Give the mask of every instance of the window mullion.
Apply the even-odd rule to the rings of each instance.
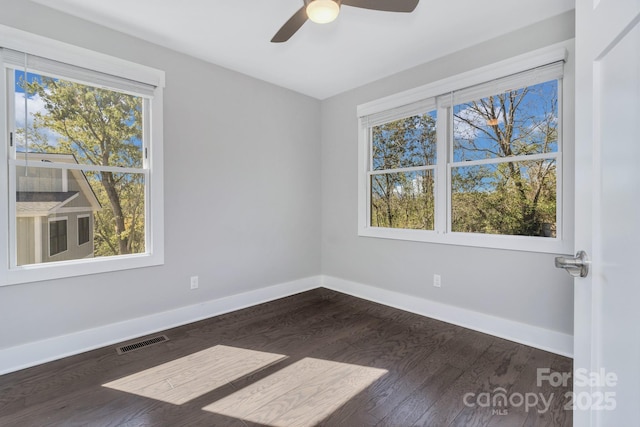
[[[9,94],[8,88],[13,88],[15,85],[15,77],[13,72],[8,72],[9,68],[3,67],[3,71],[6,75],[6,79],[7,85],[4,92],[7,100],[7,109],[6,113],[7,119],[7,137],[12,139],[11,144],[8,148],[9,152],[8,153],[10,159],[15,159],[17,140],[15,125],[15,96],[8,96]]]
[[[107,166],[96,164],[82,164],[58,162],[46,162],[30,160],[16,160],[18,159],[9,161],[10,166],[25,166],[35,168],[48,169],[74,170],[100,172],[107,172],[127,174],[144,174],[148,169],[113,166]]]
[[[373,165],[373,131],[372,127],[367,127],[366,136],[366,149],[368,153],[365,166],[365,170],[368,172],[372,169]],[[366,222],[367,226],[371,226],[371,212],[372,194],[371,177],[369,173],[367,173],[366,181]]]
[[[8,197],[8,211],[7,209],[9,226],[9,264],[11,268],[15,267],[17,264],[17,230],[16,232],[17,224],[17,219],[15,214],[16,210],[16,167],[9,167],[8,173],[9,185],[9,194],[13,196]]]
[[[150,118],[151,112],[151,104],[150,99],[145,97],[142,101],[143,114],[142,115],[142,130],[143,128],[142,137],[142,166],[145,170],[150,168],[150,163],[150,148],[151,122]]]
[[[550,152],[546,153],[533,154],[504,157],[494,157],[486,159],[457,162],[450,162],[451,167],[466,167],[484,165],[490,165],[504,163],[512,163],[542,160],[552,160],[558,157],[558,152]]]
[[[563,79],[562,77],[557,80],[557,112],[558,116],[557,139],[557,143],[558,149],[556,159],[556,233],[557,237],[563,240],[567,240],[564,218],[566,214],[566,209],[564,187],[564,170],[563,153],[565,152],[564,141],[564,98]]]
[[[447,170],[448,161],[449,157],[448,152],[450,109],[445,107],[439,107],[437,111],[437,121],[436,125],[437,145],[436,176],[435,197],[436,201],[435,206],[435,231],[440,234],[446,233],[448,229],[448,218],[449,204],[448,200],[449,186],[449,181]]]
[[[6,100],[0,107],[0,121],[2,116],[7,117],[5,124],[6,127],[1,126],[5,134],[4,138],[12,138],[12,143],[10,147],[7,139],[7,157],[2,159],[3,163],[15,158],[17,139],[15,133],[15,94],[8,88],[13,88],[15,84],[15,78],[14,73],[2,64],[2,82],[7,84],[0,89],[0,100]],[[16,204],[15,197],[6,197],[7,203],[7,209],[2,209],[1,216],[5,224],[4,217],[8,226],[9,238],[7,244],[2,248],[2,252],[7,249],[8,260],[11,267],[15,266],[17,262],[16,245],[15,246],[17,218],[13,213],[16,211]],[[6,176],[8,180],[7,186],[9,190],[9,194],[15,194],[16,190],[15,180],[16,178],[15,168],[9,167]],[[7,110],[2,110],[5,105]]]
[[[425,165],[423,166],[418,166],[399,168],[389,169],[377,170],[373,170],[368,173],[370,175],[378,175],[394,173],[412,172],[416,171],[431,170],[436,169],[437,165]]]

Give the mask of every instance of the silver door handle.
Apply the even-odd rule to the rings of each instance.
[[[561,256],[555,258],[555,268],[563,268],[573,277],[585,277],[588,275],[590,262],[587,255],[585,251],[578,251],[575,257]]]

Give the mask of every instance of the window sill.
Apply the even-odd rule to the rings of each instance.
[[[375,227],[364,227],[359,229],[358,236],[367,237],[419,242],[485,248],[491,249],[512,250],[539,253],[562,254],[572,253],[573,249],[571,244],[559,238],[495,235],[453,232],[449,233],[440,233],[435,231],[381,228]]]
[[[89,258],[70,261],[52,262],[19,266],[7,271],[6,280],[0,283],[0,286],[16,285],[25,283],[95,274],[113,272],[123,270],[156,266],[165,264],[163,255],[157,254],[135,254],[123,256],[96,258]]]

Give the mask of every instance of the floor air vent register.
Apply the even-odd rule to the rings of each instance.
[[[120,355],[136,350],[143,348],[160,343],[168,341],[170,339],[165,335],[161,335],[152,338],[121,346],[116,348],[117,353]]]

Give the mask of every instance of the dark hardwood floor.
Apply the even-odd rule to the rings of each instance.
[[[553,372],[571,372],[572,360],[519,344],[324,289],[318,289],[165,331],[170,340],[118,356],[114,346],[91,351],[0,377],[0,426],[313,426],[511,426],[572,426],[572,413],[565,408],[570,387],[553,387],[546,381],[538,384],[537,368],[548,368]]]

